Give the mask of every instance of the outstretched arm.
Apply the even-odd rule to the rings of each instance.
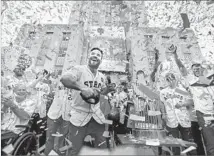
[[[61,83],[66,87],[70,89],[73,89],[81,91],[84,87],[85,86],[82,86],[79,82],[78,84],[78,80],[76,76],[71,73],[72,74],[67,74],[63,76],[62,77],[60,80]]]
[[[2,104],[4,104],[4,106],[8,108],[9,106],[10,108],[14,113],[16,116],[22,120],[28,120],[30,117],[28,113],[23,109],[17,106],[12,99],[8,98],[2,98]]]
[[[155,62],[154,69],[150,76],[153,83],[154,81],[155,83],[155,75],[157,71],[159,64],[160,66],[159,57],[159,52],[155,47],[154,51],[155,49]]]
[[[92,96],[94,92],[93,93],[93,89],[86,86],[85,86],[79,82],[81,75],[81,73],[79,69],[78,68],[74,68],[72,69],[70,70],[72,71],[68,71],[70,72],[66,74],[61,77],[60,82],[67,88],[76,90],[81,91],[81,93],[87,97],[88,97]]]
[[[188,73],[186,68],[183,64],[182,61],[178,58],[177,51],[177,47],[174,52],[173,51],[174,55],[175,61],[177,65],[179,68],[179,69],[183,76],[187,76],[187,72]]]

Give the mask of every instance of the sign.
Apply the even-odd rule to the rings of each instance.
[[[125,74],[126,70],[126,63],[121,61],[105,60],[103,60],[98,70],[101,71],[105,71],[120,72],[124,72]]]

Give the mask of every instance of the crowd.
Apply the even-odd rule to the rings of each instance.
[[[1,78],[1,113],[2,121],[1,125],[2,135],[2,148],[7,145],[9,139],[15,140],[24,129],[15,125],[24,125],[28,124],[31,118],[37,116],[36,121],[35,131],[42,134],[39,141],[41,145],[45,145],[44,150],[39,154],[49,155],[53,150],[60,155],[75,155],[79,153],[86,140],[86,136],[90,135],[93,139],[93,147],[100,148],[107,148],[110,135],[108,124],[109,120],[116,120],[118,124],[124,124],[124,117],[127,106],[127,102],[136,98],[136,90],[133,88],[129,88],[126,82],[119,84],[112,83],[110,78],[98,71],[99,66],[102,62],[103,52],[100,48],[93,48],[90,52],[87,65],[78,65],[71,68],[61,75],[57,76],[45,70],[36,74],[36,79],[30,82],[24,77],[25,73],[26,67],[21,65],[17,65],[14,70],[12,75],[6,77],[2,71]],[[158,89],[161,101],[164,107],[162,111],[162,119],[167,131],[174,137],[189,141],[194,141],[197,145],[197,151],[192,151],[192,154],[205,155],[206,152],[209,155],[214,155],[214,89],[213,68],[204,68],[200,62],[193,62],[191,67],[193,74],[190,79],[190,73],[179,59],[176,52],[176,46],[172,45],[167,51],[171,54],[175,61],[181,74],[179,75],[172,71],[165,72],[164,76],[165,84]],[[137,85],[141,83],[147,86],[153,86],[158,82],[157,75],[164,66],[163,62],[158,62],[158,51],[156,48],[156,59],[154,71],[152,73],[150,79],[144,79],[144,71],[137,72],[138,78]],[[174,147],[173,151],[175,155],[180,155],[180,149]],[[158,88],[151,87],[154,91]],[[120,141],[116,139],[118,145]]]

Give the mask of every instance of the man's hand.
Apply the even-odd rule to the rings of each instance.
[[[14,105],[13,100],[10,98],[4,98],[4,96],[1,100],[2,104],[4,104],[4,106],[9,107],[13,107]]]
[[[177,103],[175,106],[175,108],[179,109],[180,107],[181,109],[182,105]]]
[[[173,43],[168,49],[170,51],[174,54],[177,54],[177,45],[176,47]]]
[[[87,98],[92,96],[94,94],[94,90],[91,88],[83,88],[82,90],[81,88],[81,93],[83,96]]]

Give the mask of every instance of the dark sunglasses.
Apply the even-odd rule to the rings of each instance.
[[[25,69],[23,68],[15,68],[15,70],[21,71],[25,71]]]

